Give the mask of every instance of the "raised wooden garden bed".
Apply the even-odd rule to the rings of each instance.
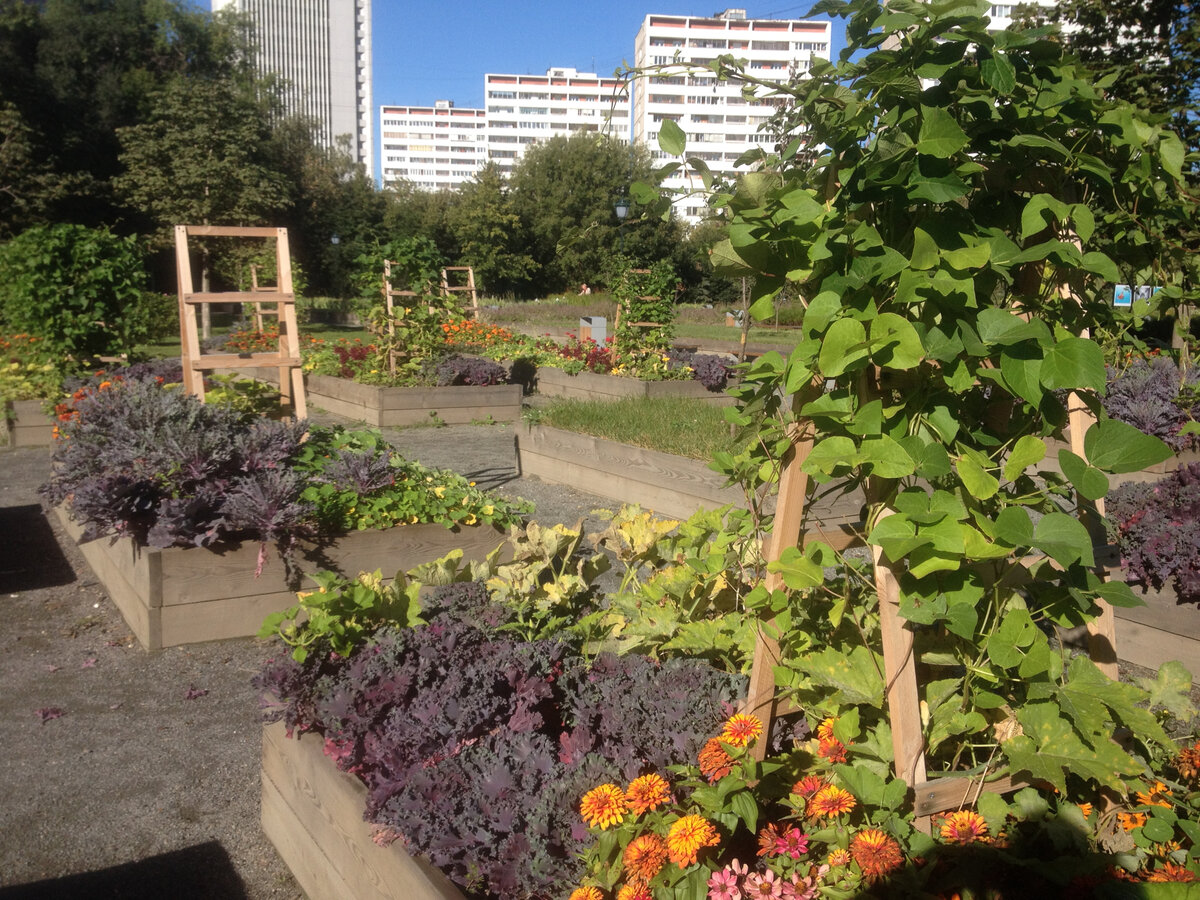
[[[1137,585],[1131,585],[1135,594],[1146,602],[1147,606],[1131,608],[1114,608],[1118,659],[1155,670],[1166,661],[1175,660],[1183,663],[1191,673],[1195,682],[1200,684],[1200,610],[1193,604],[1178,605],[1175,592],[1170,586],[1162,590],[1146,589]],[[1111,580],[1122,580],[1122,571],[1118,568],[1110,568],[1107,573]]]
[[[551,367],[539,367],[537,374],[537,392],[545,396],[587,400],[610,401],[631,398],[656,397],[679,397],[702,400],[723,406],[733,405],[734,399],[722,392],[710,391],[696,380],[647,381],[629,377],[582,372],[575,375],[567,374],[564,370]]]
[[[367,790],[358,779],[339,770],[322,752],[322,738],[312,734],[289,740],[282,722],[264,728],[262,771],[262,827],[310,900],[462,900],[463,895],[445,875],[424,860],[409,855],[398,842],[384,848],[371,840],[370,826],[363,821]]]
[[[400,426],[431,423],[432,413],[444,424],[467,424],[490,419],[497,422],[517,421],[521,414],[522,386],[516,385],[426,387],[386,387],[360,384],[347,379],[311,374],[305,376],[308,404],[325,411],[374,426]],[[274,369],[239,369],[245,375],[277,385],[278,376]]]
[[[202,548],[171,548],[160,550],[136,546],[132,539],[102,538],[80,544],[80,551],[142,645],[149,650],[190,643],[255,635],[268,614],[295,605],[297,585],[289,582],[284,564],[273,547],[260,577],[254,577],[259,544],[249,543],[218,551]],[[470,526],[451,531],[437,524],[419,524],[378,531],[357,531],[323,546],[302,542],[295,552],[293,565],[302,572],[333,570],[349,576],[379,569],[386,577],[443,556],[455,549],[462,549],[466,559],[481,559],[503,542],[503,532],[493,526]],[[84,530],[60,507],[55,511],[68,534],[78,542]],[[300,588],[313,586],[304,578]]]
[[[39,400],[6,401],[0,411],[3,416],[3,428],[0,432],[0,446],[6,446],[10,448],[29,447],[50,447],[53,442],[53,418],[44,412],[43,401]]]

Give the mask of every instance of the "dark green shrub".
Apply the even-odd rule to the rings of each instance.
[[[30,228],[0,248],[0,321],[9,329],[38,336],[57,352],[78,358],[127,352],[146,337],[151,325],[153,305],[147,298],[146,277],[141,252],[135,239],[119,237],[105,228],[93,229],[78,225],[60,224]]]

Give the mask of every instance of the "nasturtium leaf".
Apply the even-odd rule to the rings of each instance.
[[[1087,529],[1077,518],[1060,512],[1053,512],[1045,515],[1035,525],[1033,546],[1044,553],[1064,567],[1080,562],[1089,567],[1095,565],[1092,541]]]
[[[857,449],[854,442],[846,436],[831,436],[816,443],[802,466],[803,471],[810,473],[816,472],[831,475],[840,469],[854,468],[858,461]]]
[[[1164,442],[1125,423],[1111,419],[1104,419],[1093,425],[1085,434],[1084,447],[1086,456],[1090,464],[1107,472],[1119,474],[1140,470],[1163,461],[1171,456],[1172,451]]]
[[[1081,338],[1069,337],[1058,342],[1046,350],[1040,369],[1041,383],[1048,389],[1076,389],[1089,388],[1100,392],[1104,391],[1106,384],[1106,372],[1103,353],[1098,344]]]
[[[1174,824],[1152,815],[1142,828],[1142,835],[1148,840],[1155,843],[1163,843],[1174,839]]]
[[[895,313],[879,313],[871,324],[870,338],[873,345],[872,359],[878,366],[899,370],[911,369],[919,365],[924,355],[924,349],[920,338],[910,322]]]
[[[989,499],[997,493],[999,486],[998,480],[970,458],[965,456],[958,459],[956,465],[960,477],[965,488],[972,497],[981,500]]]
[[[1032,521],[1027,510],[1022,507],[1010,506],[1000,511],[995,521],[996,538],[1014,547],[1031,546],[1034,538],[1034,529]]]
[[[940,107],[921,107],[921,124],[918,137],[918,153],[939,158],[949,158],[968,144],[968,137],[948,110]]]
[[[1003,473],[1006,480],[1013,481],[1022,474],[1027,467],[1041,462],[1046,453],[1046,444],[1039,438],[1032,435],[1023,435],[1015,444],[1004,466]]]
[[[1079,456],[1063,448],[1058,455],[1061,470],[1084,499],[1095,501],[1103,497],[1108,492],[1109,484],[1107,476],[1097,468],[1091,466]]]
[[[682,156],[686,146],[686,134],[673,119],[664,119],[660,124],[658,139],[659,147],[670,156]]]
[[[833,322],[826,332],[819,356],[820,371],[827,377],[835,377],[852,368],[860,368],[856,363],[865,361],[868,355],[866,344],[866,331],[861,321],[851,318],[842,318]]]

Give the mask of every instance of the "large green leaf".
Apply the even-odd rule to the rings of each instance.
[[[858,462],[871,465],[874,474],[884,478],[899,478],[912,474],[915,468],[914,461],[898,442],[886,435],[881,435],[863,440],[859,449]]]
[[[964,486],[973,498],[985,500],[995,495],[999,486],[999,481],[971,458],[964,456],[959,459],[956,464],[958,472]]]
[[[921,124],[918,139],[918,153],[940,158],[947,158],[952,156],[968,144],[968,137],[951,114],[947,110],[940,107],[921,107]]]
[[[1017,714],[1025,733],[1002,744],[1014,772],[1027,772],[1036,779],[1044,779],[1065,793],[1067,774],[1093,780],[1101,785],[1119,790],[1126,787],[1121,776],[1136,776],[1142,768],[1114,743],[1107,741],[1098,743],[1094,748],[1086,745],[1075,732],[1056,704],[1048,702],[1027,704]]]
[[[849,438],[844,436],[833,436],[823,439],[815,444],[803,466],[803,471],[810,473],[818,472],[830,476],[839,470],[845,470],[856,466],[858,456],[856,444]]]
[[[1046,455],[1046,444],[1039,438],[1032,435],[1023,435],[1015,444],[1004,466],[1003,472],[1005,480],[1014,481],[1028,466],[1038,464]]]
[[[660,124],[658,139],[659,147],[670,156],[682,156],[686,147],[686,134],[673,119],[664,119]]]
[[[1031,546],[1034,538],[1034,527],[1027,510],[1021,507],[1013,506],[1004,509],[1000,512],[995,521],[996,538],[1013,547]]]
[[[1118,474],[1142,470],[1165,460],[1172,455],[1171,449],[1162,441],[1120,421],[1105,418],[1093,425],[1085,435],[1084,447],[1086,456],[1090,464],[1104,471]]]
[[[993,51],[993,55],[983,59],[980,65],[980,70],[983,80],[1001,96],[1008,95],[1016,85],[1016,74],[1014,66],[1005,55]]]
[[[1042,517],[1035,526],[1033,546],[1044,553],[1064,567],[1080,562],[1089,567],[1095,564],[1091,537],[1083,524],[1073,516],[1058,512],[1052,512]]]
[[[1106,385],[1106,372],[1102,349],[1092,341],[1074,337],[1069,337],[1057,343],[1046,351],[1040,370],[1041,383],[1048,389],[1074,389],[1089,388],[1102,393]]]
[[[877,365],[887,368],[902,370],[914,368],[923,360],[924,350],[920,337],[910,322],[895,313],[880,313],[871,324],[872,359]]]
[[[866,332],[862,322],[851,318],[844,318],[834,321],[825,334],[819,356],[820,371],[827,377],[835,377],[853,367],[858,368],[855,364],[866,360],[869,352],[866,343]]]
[[[1095,501],[1101,498],[1107,493],[1109,486],[1108,479],[1104,473],[1095,467],[1089,466],[1085,460],[1068,450],[1062,448],[1058,455],[1060,466],[1064,475],[1069,479],[1081,496],[1089,500]]]
[[[1007,345],[1016,343],[1034,337],[1034,333],[1029,323],[1007,310],[994,307],[990,307],[980,311],[977,319],[979,338],[986,343]]]

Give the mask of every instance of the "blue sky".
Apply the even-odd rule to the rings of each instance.
[[[626,60],[632,63],[635,37],[646,14],[708,15],[726,8],[720,0],[704,0],[696,4],[624,0],[444,0],[438,3],[374,0],[372,7],[374,86],[374,105],[431,105],[437,99],[449,99],[460,107],[482,107],[484,73],[544,74],[548,67],[564,66],[608,76]],[[811,6],[811,1],[798,4],[784,0],[744,5],[751,18],[800,18]],[[844,44],[840,19],[833,26],[834,57]]]

